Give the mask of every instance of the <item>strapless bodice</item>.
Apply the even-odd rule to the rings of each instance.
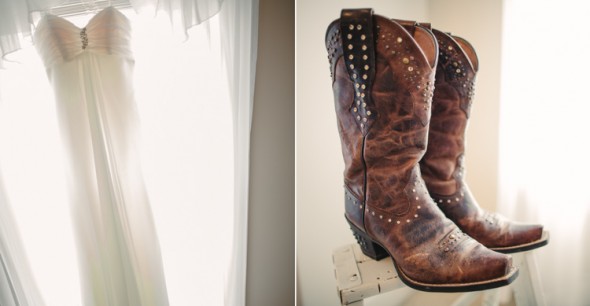
[[[72,60],[85,52],[89,52],[97,54],[112,55],[132,59],[130,40],[131,29],[129,20],[120,12],[114,8],[108,7],[93,16],[84,28],[80,28],[69,21],[65,19],[51,14],[45,15],[38,25],[34,35],[35,44],[41,57],[48,69],[56,64]]]

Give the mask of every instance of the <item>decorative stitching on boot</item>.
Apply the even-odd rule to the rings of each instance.
[[[453,251],[460,243],[466,239],[470,238],[469,236],[458,229],[454,229],[456,230],[451,231],[448,235],[441,240],[438,245],[438,249],[445,253]]]
[[[420,210],[422,209],[422,205],[425,201],[430,201],[430,197],[424,184],[418,174],[414,172],[411,177],[410,181],[404,190],[407,198],[407,207],[404,211],[399,213],[387,211],[365,205],[365,214],[370,217],[385,220],[393,225],[405,223],[410,223],[420,217]]]

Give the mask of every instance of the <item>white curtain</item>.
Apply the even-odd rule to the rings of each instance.
[[[171,305],[181,305],[198,298],[208,305],[243,305],[245,300],[249,143],[256,58],[258,1],[223,0],[131,0],[134,10],[149,13],[139,18],[142,30],[133,32],[152,40],[136,47],[136,98],[141,116],[146,154],[142,157],[148,191],[153,207],[156,226],[161,242],[164,267]],[[51,168],[48,172],[59,173],[61,151],[52,147],[56,133],[53,105],[42,66],[30,45],[31,23],[30,12],[49,8],[63,2],[58,0],[0,1],[0,64],[7,68],[0,72],[8,81],[0,84],[14,89],[3,97],[9,109],[4,108],[3,137],[0,141],[0,159],[8,161],[4,172],[9,203],[0,212],[3,218],[9,218],[8,208],[15,208],[17,224],[34,215],[37,224],[26,228],[22,234],[24,243],[37,239],[37,244],[24,245],[30,257],[34,279],[40,286],[41,295],[49,306],[64,298],[59,293],[70,292],[69,301],[61,300],[60,305],[76,305],[80,298],[71,292],[78,291],[76,261],[70,224],[65,221],[57,227],[42,216],[56,213],[69,218],[67,209],[58,205],[65,200],[65,189],[55,187],[49,192],[52,205],[43,205],[43,194],[27,193],[19,185],[51,189],[53,183],[63,181],[59,174],[54,180],[41,172],[27,182],[26,175],[34,176],[35,163],[27,164],[27,159],[42,154],[34,149],[49,146],[38,163]],[[215,56],[216,52],[224,66],[227,79],[220,79],[203,66],[203,58]],[[195,289],[212,282],[220,291],[222,300],[202,298],[217,293]],[[149,21],[155,12],[159,20],[172,25],[175,32],[153,35],[166,27]],[[53,237],[61,237],[52,243],[52,255],[43,257],[44,248],[39,239],[47,241]],[[52,289],[50,276],[61,270],[63,283]],[[193,76],[179,80],[171,74],[186,70],[193,70]],[[25,84],[36,91],[14,92],[15,85]],[[221,165],[208,162],[214,158],[224,158],[228,152],[230,160]],[[181,45],[178,40],[167,40],[172,36],[183,37],[187,41]],[[183,134],[184,138],[172,139],[166,132]],[[164,72],[159,78],[154,76],[154,68]],[[222,48],[215,47],[215,34],[223,40],[217,42]],[[180,265],[191,261],[198,262],[187,268]],[[153,48],[155,44],[168,44],[168,48]],[[232,204],[229,208],[223,205],[226,196]],[[13,273],[4,273],[14,279],[15,272],[25,271],[17,268]],[[169,202],[175,203],[178,210],[172,211]],[[202,27],[188,28],[205,21]],[[195,223],[204,226],[195,232]],[[211,155],[195,157],[190,153]],[[172,175],[179,179],[166,181]],[[48,132],[52,137],[39,137]],[[15,80],[13,72],[22,76]],[[230,246],[226,251],[218,245]],[[218,275],[211,279],[202,276]],[[200,120],[204,116],[213,121]],[[194,146],[187,150],[187,142]],[[172,159],[177,163],[165,164]],[[174,103],[181,100],[189,103]],[[210,59],[209,64],[218,62]],[[211,19],[217,13],[219,17]]]
[[[7,55],[18,50],[29,41],[32,35],[32,21],[31,12],[42,11],[59,4],[63,0],[42,0],[36,1],[30,0],[0,0],[0,68],[3,67],[3,61]]]
[[[42,305],[43,301],[31,273],[26,254],[22,245],[21,238],[17,225],[15,223],[11,207],[8,204],[2,178],[0,176],[0,305],[7,306]]]
[[[231,264],[227,272],[225,301],[226,305],[243,305],[245,300],[247,251],[247,236],[249,172],[249,160],[251,121],[252,115],[258,34],[258,0],[226,0],[220,14],[221,26],[224,31],[221,36],[226,68],[227,68],[230,99],[232,105],[234,145],[234,220]]]
[[[0,67],[2,67],[3,61],[7,55],[20,49],[29,40],[32,35],[32,25],[35,21],[32,14],[36,12],[43,12],[62,4],[79,3],[81,2],[91,6],[96,2],[101,2],[103,6],[112,3],[108,0],[82,0],[78,1],[58,0],[0,0]],[[176,32],[186,37],[188,29],[205,21],[218,13],[224,0],[128,0],[137,13],[159,15],[166,15]],[[230,10],[236,5],[229,5],[225,8]]]
[[[588,174],[590,170],[590,138],[587,134],[590,130],[590,97],[588,93],[588,74],[590,63],[587,59],[590,51],[590,37],[587,30],[587,20],[590,15],[590,5],[585,2],[573,0],[551,1],[519,0],[505,0],[504,5],[502,85],[500,135],[500,181],[499,208],[505,214],[519,220],[543,223],[551,234],[549,245],[533,252],[536,256],[547,305],[590,305],[590,259],[590,195],[588,191]]]
[[[205,21],[218,13],[224,0],[165,0],[161,1],[155,0],[130,0],[132,5],[138,13],[165,14],[171,23],[175,32],[179,32],[188,38],[188,29]]]
[[[16,147],[26,147],[31,139],[31,130],[27,130],[11,116],[14,112],[16,98],[12,89],[20,83],[37,84],[39,80],[45,79],[39,58],[35,58],[39,68],[30,70],[30,66],[20,66],[14,74],[6,69],[0,69],[0,305],[44,305],[44,300],[38,286],[27,255],[32,250],[27,248],[26,239],[29,230],[22,228],[15,218],[17,214],[25,209],[31,217],[28,222],[36,222],[36,218],[43,214],[43,210],[33,210],[28,204],[45,198],[48,194],[44,188],[36,188],[35,184],[42,175],[31,177],[26,177],[26,168],[37,167],[38,158],[33,157],[35,151],[29,149],[25,155],[31,159],[25,162],[23,157],[19,163],[17,156],[22,156],[23,152]],[[36,93],[43,92],[47,93],[48,85],[43,85],[35,92],[29,91],[28,99],[20,101],[21,106],[27,108],[34,104]],[[14,200],[13,195],[15,191],[29,198],[23,204],[14,208],[10,200]],[[33,120],[37,119],[37,111],[46,110],[42,108],[30,112],[29,117]],[[26,179],[32,183],[29,190],[20,187]],[[19,54],[24,58],[37,54],[30,47],[27,54]],[[44,152],[46,157],[51,156],[52,148],[48,148]],[[39,124],[37,128],[48,130],[44,124]],[[27,72],[34,72],[28,77],[23,76]],[[38,145],[43,146],[47,144],[43,140]],[[47,232],[47,229],[39,229]]]

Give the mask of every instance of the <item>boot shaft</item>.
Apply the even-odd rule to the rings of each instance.
[[[361,12],[344,10],[341,18],[330,25],[326,35],[326,45],[331,68],[338,125],[345,165],[344,178],[347,194],[347,217],[361,227],[363,204],[374,205],[382,210],[394,212],[407,207],[407,197],[404,193],[404,189],[419,170],[416,166],[426,150],[431,107],[432,93],[434,86],[434,69],[437,59],[437,43],[430,31],[415,24],[401,24],[373,14],[368,10]]]
[[[432,104],[432,115],[430,123],[428,146],[426,153],[420,162],[423,177],[431,193],[447,195],[456,193],[461,187],[463,174],[463,158],[465,150],[465,135],[472,101],[474,93],[474,84],[478,67],[478,59],[472,46],[464,39],[433,29],[439,45],[439,61],[437,65],[434,96]]]

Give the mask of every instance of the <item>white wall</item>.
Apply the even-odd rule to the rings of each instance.
[[[331,255],[333,249],[355,241],[343,217],[344,212],[342,180],[343,163],[336,121],[327,54],[324,45],[324,34],[329,23],[339,17],[341,8],[372,7],[377,14],[392,18],[429,21],[438,29],[452,32],[469,40],[476,47],[481,63],[476,88],[476,94],[467,139],[467,178],[473,192],[484,207],[494,209],[496,205],[499,95],[501,15],[501,1],[437,0],[360,1],[344,0],[296,0],[296,148],[297,266],[298,304],[306,306],[325,305],[339,305],[335,284]],[[404,305],[445,305],[452,301],[453,295],[443,294],[418,294],[408,300]],[[369,299],[365,305],[395,305],[393,301],[402,297],[395,294],[386,294],[379,298]]]

